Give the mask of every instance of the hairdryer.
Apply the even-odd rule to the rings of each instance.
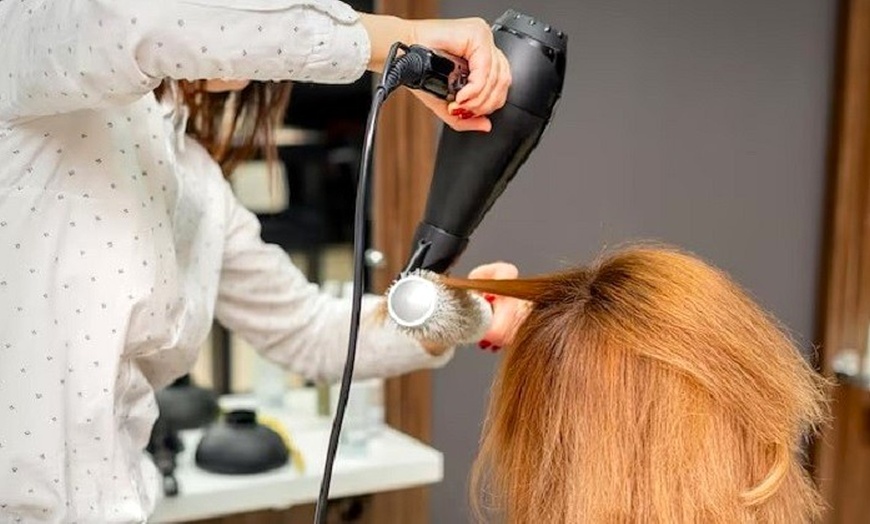
[[[549,123],[563,87],[566,63],[567,36],[550,25],[513,10],[508,10],[493,23],[494,43],[505,55],[511,67],[512,81],[505,106],[491,115],[492,127],[489,133],[457,132],[444,125],[441,136],[424,216],[417,228],[411,254],[402,274],[421,269],[443,274],[454,264],[467,245],[470,236],[537,145],[542,134]]]
[[[554,108],[561,95],[566,67],[567,35],[527,15],[508,9],[493,25],[495,45],[505,54],[511,68],[512,82],[505,105],[491,116],[492,128],[489,133],[457,132],[445,126],[441,136],[424,216],[416,229],[412,251],[399,279],[394,282],[387,294],[387,308],[391,319],[402,330],[418,338],[456,343],[471,342],[484,333],[491,317],[491,308],[481,299],[448,289],[439,282],[438,275],[448,271],[465,249],[470,236],[537,145],[552,116]]]

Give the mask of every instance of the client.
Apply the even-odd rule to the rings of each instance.
[[[518,328],[494,383],[479,454],[471,477],[475,514],[482,520],[481,500],[510,523],[771,523],[794,524],[817,520],[821,505],[817,490],[801,463],[802,437],[817,429],[827,416],[823,379],[808,365],[786,333],[724,273],[691,256],[666,248],[636,247],[617,252],[594,265],[535,278],[506,281],[446,279],[445,285],[526,300],[530,311]]]

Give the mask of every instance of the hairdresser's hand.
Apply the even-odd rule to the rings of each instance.
[[[527,302],[512,298],[497,296],[486,296],[493,306],[493,318],[490,328],[480,342],[480,348],[497,351],[502,347],[511,343],[518,327],[524,321],[528,311]],[[469,273],[469,279],[514,279],[518,277],[518,269],[512,264],[499,262],[478,266]]]
[[[427,47],[444,51],[467,60],[470,71],[467,85],[457,93],[455,101],[449,104],[423,92],[414,91],[415,95],[440,118],[453,128],[460,131],[470,130],[488,132],[491,128],[491,123],[487,116],[504,105],[511,82],[510,66],[505,56],[495,45],[492,31],[487,22],[477,17],[454,20],[426,20],[413,22],[413,42]]]
[[[360,17],[369,34],[372,46],[370,69],[380,71],[392,44],[398,40],[408,44],[418,44],[432,49],[441,50],[467,60],[470,71],[467,85],[457,93],[456,101],[449,103],[418,90],[412,91],[427,107],[452,128],[461,131],[479,131],[488,132],[491,128],[491,121],[486,116],[504,106],[511,81],[510,65],[503,53],[495,46],[491,28],[483,19],[471,18],[448,20],[405,20],[394,17],[367,14]]]

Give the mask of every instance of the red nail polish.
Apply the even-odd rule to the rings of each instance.
[[[450,112],[451,116],[461,116],[463,112],[463,110],[459,109],[455,109]]]
[[[481,340],[478,345],[481,349],[485,349],[491,346],[493,344],[487,340]]]
[[[501,346],[493,346],[489,349],[494,353],[495,353],[502,349]]]

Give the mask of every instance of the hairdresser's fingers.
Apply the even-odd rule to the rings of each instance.
[[[469,272],[468,279],[486,279],[495,280],[514,279],[518,277],[519,273],[518,268],[512,264],[504,262],[495,262],[478,266]]]
[[[474,99],[483,93],[491,74],[495,57],[493,51],[495,49],[493,35],[487,23],[481,19],[469,19],[466,24],[468,35],[468,40],[463,54],[459,55],[467,60],[469,69],[468,83],[457,93],[456,103],[461,106]]]
[[[484,89],[474,98],[469,100],[462,104],[462,108],[478,115],[488,115],[502,107],[505,100],[510,78],[509,69],[506,58],[497,48],[493,47],[493,56],[491,72],[487,79]]]
[[[490,73],[487,77],[485,85],[482,91],[475,97],[466,101],[463,105],[465,108],[475,114],[487,114],[493,110],[485,107],[485,103],[493,93],[495,86],[498,82],[501,65],[500,53],[497,49],[493,48]]]
[[[449,113],[445,102],[436,97],[421,91],[415,90],[411,92],[428,108],[440,119],[453,129],[457,131],[472,131],[489,132],[491,129],[491,123],[488,117],[481,117],[469,118],[458,112],[454,114]]]
[[[490,343],[492,347],[497,348],[511,344],[518,328],[520,324],[524,321],[527,310],[526,303],[520,300],[509,298],[500,298],[493,302],[493,318],[489,329],[483,338]]]
[[[513,338],[517,327],[521,322],[519,313],[525,309],[523,302],[516,299],[504,297],[487,297],[493,308],[493,317],[489,328],[483,338],[482,347],[499,347],[509,344]],[[504,280],[515,279],[519,274],[518,268],[512,264],[504,262],[495,262],[476,267],[469,273],[468,279]]]
[[[503,106],[506,100],[507,90],[510,84],[509,66],[506,59],[500,53],[498,59],[494,61],[494,71],[486,90],[478,100],[477,105],[473,107],[469,106],[469,110],[478,114],[489,114]]]
[[[481,102],[486,99],[487,95],[491,92],[499,67],[499,62],[497,54],[498,50],[492,46],[492,49],[481,49],[478,53],[487,54],[486,66],[480,65],[477,71],[481,73],[476,79],[473,93],[468,89],[472,84],[470,74],[467,86],[459,91],[454,102],[449,105],[450,111],[459,110],[468,112],[472,114],[485,114],[482,110]],[[486,71],[483,71],[483,67],[486,67]]]
[[[469,68],[468,82],[457,94],[455,102],[451,105],[450,110],[463,107],[467,101],[475,99],[484,92],[493,69],[493,62],[500,51],[495,46],[492,32],[487,22],[479,17],[451,20],[428,20],[416,21],[412,27],[414,42],[431,48],[438,49],[465,59]]]

